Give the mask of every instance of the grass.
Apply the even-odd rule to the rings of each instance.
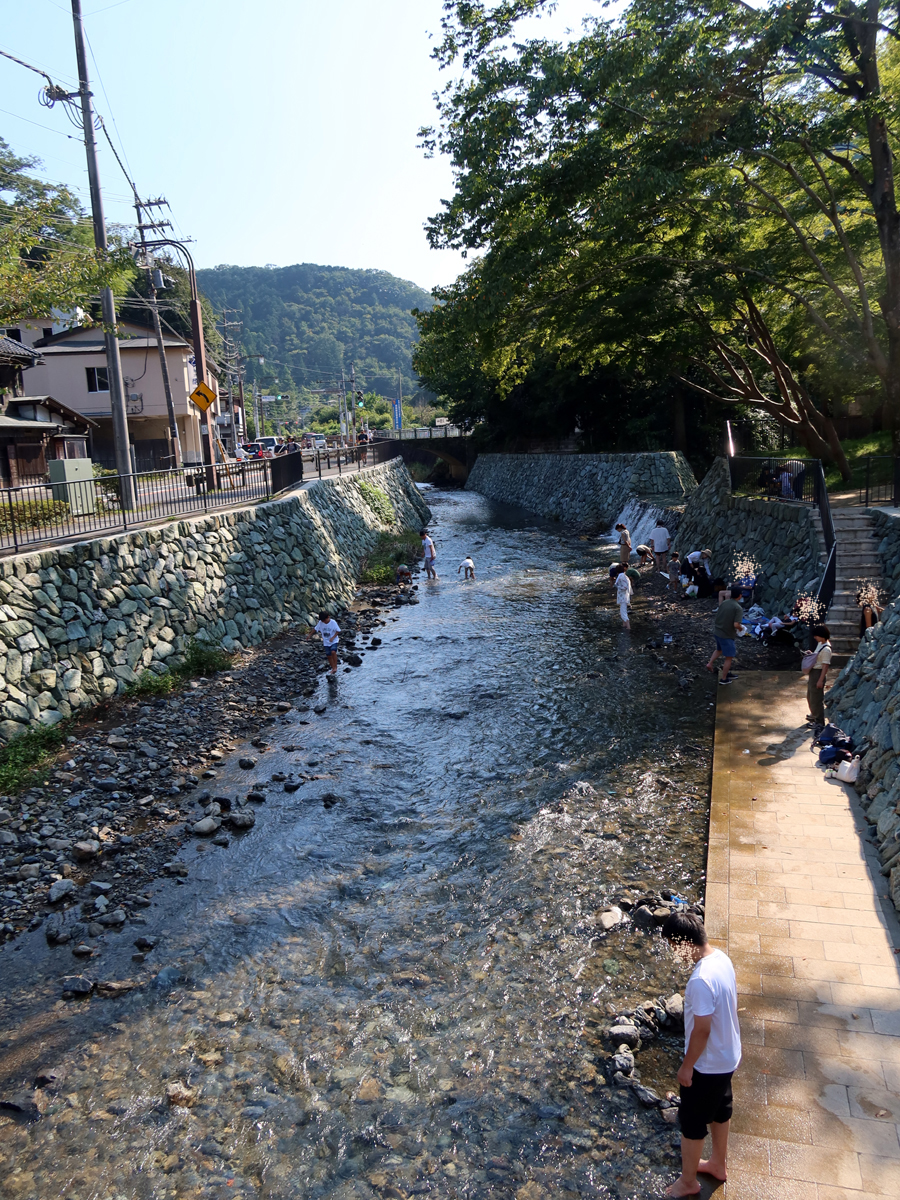
[[[395,582],[395,572],[398,564],[415,562],[421,547],[421,540],[417,530],[406,529],[399,533],[381,533],[375,546],[363,559],[360,566],[360,582],[364,584],[391,584]]]
[[[167,696],[187,679],[202,675],[210,675],[230,668],[235,657],[218,645],[198,640],[192,640],[187,649],[183,663],[159,673],[148,670],[142,673],[134,683],[130,684],[125,693],[130,696]]]
[[[51,726],[38,726],[29,729],[0,750],[0,793],[9,794],[21,791],[41,778],[41,768],[52,762],[59,749],[65,744],[67,721]]]
[[[432,474],[433,468],[423,463],[414,462],[407,464],[407,470],[412,479],[418,483],[428,482]]]
[[[394,506],[386,493],[366,480],[357,479],[357,483],[364,499],[369,507],[383,524],[390,525],[394,524],[396,517]]]

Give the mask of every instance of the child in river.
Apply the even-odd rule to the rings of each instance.
[[[457,572],[458,575],[461,570],[465,571],[464,580],[475,580],[475,570],[474,563],[471,556],[467,556],[459,565]]]
[[[311,637],[314,633],[319,633],[322,638],[323,648],[326,660],[331,669],[332,676],[337,673],[340,627],[328,611],[322,611],[319,615],[319,621],[307,636]]]
[[[626,631],[630,631],[630,623],[628,610],[633,594],[632,582],[624,565],[621,565],[615,581],[616,587],[616,596],[619,607],[619,611]]]
[[[681,562],[677,552],[674,551],[668,563],[668,576],[667,591],[672,591],[679,595],[681,591],[681,585],[680,580],[682,568]]]

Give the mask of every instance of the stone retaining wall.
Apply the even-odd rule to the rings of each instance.
[[[192,638],[217,642],[230,650],[258,643],[296,622],[305,624],[320,608],[348,603],[354,593],[359,559],[388,525],[377,514],[386,494],[394,508],[394,528],[419,525],[431,515],[399,458],[356,475],[314,481],[285,498],[247,508],[182,520],[177,523],[40,551],[0,561],[0,741],[6,742],[34,724],[53,724],[124,689],[146,670],[160,672],[181,661]],[[366,496],[368,484],[382,493]]]
[[[882,540],[879,549],[886,590],[895,598],[885,609],[880,623],[867,632],[854,656],[843,669],[826,697],[829,719],[850,734],[862,756],[860,775],[856,785],[869,821],[875,827],[884,874],[889,878],[891,899],[900,911],[900,728],[900,548],[900,515],[890,510],[869,509]]]
[[[689,500],[673,543],[681,555],[706,547],[712,551],[712,571],[731,582],[735,562],[742,556],[750,557],[758,566],[757,600],[769,612],[781,612],[790,608],[800,592],[816,593],[822,571],[820,556],[824,548],[811,509],[804,505],[736,497],[732,495],[727,459],[718,458]]]
[[[502,502],[518,505],[546,517],[563,520],[596,523],[608,528],[630,498],[637,497],[661,504],[682,504],[696,487],[696,480],[686,459],[678,452],[632,454],[479,454],[465,487]]]

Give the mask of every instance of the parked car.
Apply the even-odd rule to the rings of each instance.
[[[319,452],[325,452],[328,448],[327,440],[324,436],[318,435],[312,439],[312,444],[314,449]]]
[[[260,442],[246,443],[242,447],[249,459],[262,459],[272,457],[271,452],[263,445]]]

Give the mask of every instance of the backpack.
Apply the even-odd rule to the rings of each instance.
[[[851,757],[850,751],[839,749],[833,745],[827,745],[819,752],[818,761],[824,765],[829,765],[838,762],[849,761]]]
[[[833,744],[835,737],[845,738],[847,736],[836,726],[829,723],[821,731],[816,737],[816,741],[820,746]]]

